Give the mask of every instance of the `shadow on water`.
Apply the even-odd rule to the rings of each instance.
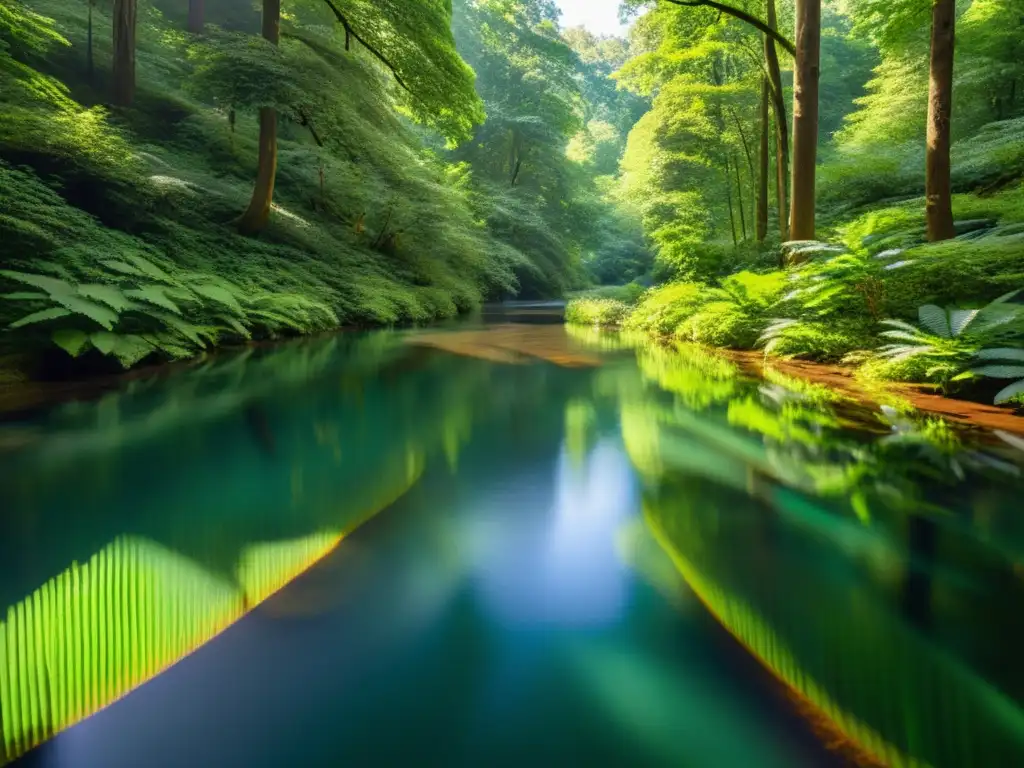
[[[614,335],[507,321],[494,326],[441,333],[372,333],[251,351],[170,377],[137,381],[92,403],[67,403],[3,426],[11,440],[0,464],[0,764],[20,756],[39,765],[507,765],[538,764],[766,766],[877,764],[913,767],[1024,764],[1024,666],[1016,659],[1022,619],[1021,447],[996,435],[957,432],[941,421],[894,409],[869,410],[829,390],[768,371],[764,380],[747,379],[729,362],[692,348],[666,349]]]

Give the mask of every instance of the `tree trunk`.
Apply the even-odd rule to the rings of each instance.
[[[789,240],[789,202],[787,193],[789,174],[789,148],[788,123],[779,62],[775,44],[771,37],[765,36],[764,44],[765,58],[770,80],[770,86],[776,129],[776,193],[781,241]],[[767,0],[767,7],[766,11],[768,24],[774,29],[777,25],[777,20],[774,0]]]
[[[725,157],[725,177],[728,209],[730,222],[730,228],[734,247],[738,246],[737,234],[735,220],[735,215],[731,190],[732,184],[728,157]]]
[[[192,34],[198,35],[202,33],[205,25],[205,0],[189,0],[188,13],[188,31]]]
[[[113,14],[113,103],[117,106],[129,106],[134,99],[135,87],[135,65],[137,0],[115,0]]]
[[[955,0],[933,0],[926,158],[926,207],[927,235],[929,242],[954,238],[955,234],[951,202],[950,124],[951,120],[955,25]]]
[[[745,242],[747,239],[747,229],[746,231],[744,204],[742,192],[742,185],[739,164],[734,158],[732,165],[734,171],[737,189],[737,195],[739,215],[741,227],[742,240]]]
[[[760,106],[760,136],[756,204],[756,238],[759,243],[763,243],[767,236],[768,220],[769,132],[769,84],[767,78],[763,78]],[[780,210],[780,218],[784,214]]]
[[[93,13],[95,0],[88,0],[87,35],[87,60],[86,65],[87,81],[91,87],[94,83],[94,73],[95,69],[94,64],[93,24]]]
[[[815,238],[815,184],[818,129],[818,109],[821,0],[796,0],[796,61],[794,70],[793,149],[792,176],[792,205],[790,217],[790,238],[794,240],[810,240]]]
[[[259,110],[259,146],[257,179],[249,206],[238,222],[239,231],[243,234],[254,235],[265,229],[269,221],[276,175],[277,157],[277,114],[273,108],[264,107]],[[263,0],[262,36],[274,45],[279,44],[280,28],[280,14],[281,0]]]

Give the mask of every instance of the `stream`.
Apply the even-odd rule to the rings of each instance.
[[[486,314],[480,323],[440,329],[349,333],[232,352],[164,374],[134,377],[91,398],[23,409],[0,420],[0,763],[48,766],[535,765],[772,767],[881,765],[951,767],[1024,765],[1024,610],[1024,438],[1010,431],[958,428],[894,401],[865,405],[833,389],[766,368],[762,378],[700,348],[657,346],[624,336],[557,325],[557,309],[540,305]]]

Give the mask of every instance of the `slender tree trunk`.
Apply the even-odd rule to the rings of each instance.
[[[259,146],[257,179],[249,206],[238,222],[239,231],[243,234],[254,235],[265,229],[269,221],[276,175],[277,157],[277,114],[273,108],[264,107],[259,110]],[[263,0],[262,36],[276,46],[279,42],[281,0]]]
[[[752,206],[756,196],[756,177],[754,166],[752,151],[744,129],[743,124],[734,110],[730,109],[731,114],[738,131],[744,153],[752,191],[751,198]],[[742,185],[739,165],[738,162],[736,167],[737,177],[737,186],[741,188]],[[750,211],[752,224],[753,224],[755,213],[753,209]],[[745,228],[744,230],[744,239],[746,239]],[[742,199],[742,191],[740,191],[740,196]]]
[[[732,164],[735,176],[737,191],[738,208],[741,227],[742,240],[745,242],[747,239],[747,229],[746,231],[744,204],[742,192],[742,186],[739,163],[734,159]]]
[[[760,105],[760,136],[756,200],[756,238],[759,243],[763,243],[767,236],[768,222],[769,130],[769,84],[767,78],[763,78]]]
[[[789,206],[788,191],[789,169],[789,148],[788,121],[781,77],[781,70],[774,40],[766,35],[764,40],[765,58],[770,80],[770,86],[776,129],[776,192],[780,233],[781,238],[784,242],[789,239]],[[767,22],[773,29],[777,27],[777,18],[774,0],[767,0],[766,7]]]
[[[135,56],[136,42],[137,0],[115,0],[113,12],[113,103],[117,106],[129,106],[134,99],[135,87]]]
[[[951,123],[955,27],[955,0],[933,0],[926,158],[926,206],[927,236],[929,241],[938,241],[953,238],[955,234],[951,202],[950,122]]]
[[[796,29],[795,33],[796,57],[794,73],[793,146],[792,182],[792,205],[790,217],[790,238],[794,240],[812,240],[815,235],[815,184],[818,129],[818,109],[821,0],[796,0]]]
[[[87,61],[86,65],[87,81],[91,87],[94,83],[94,71],[95,73],[94,58],[93,29],[93,15],[95,0],[88,0],[87,43]]]
[[[203,31],[205,23],[205,0],[189,0],[188,13],[188,31],[192,34],[200,35]]]
[[[734,246],[735,248],[738,244],[735,216],[731,190],[732,184],[728,157],[726,155],[725,160],[725,176],[727,199],[730,223],[730,229]]]

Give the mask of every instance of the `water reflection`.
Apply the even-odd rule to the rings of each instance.
[[[1021,453],[1003,441],[957,432],[940,420],[886,408],[871,413],[824,388],[775,376],[759,384],[728,373],[728,363],[710,362],[701,350],[649,347],[638,352],[640,384],[619,388],[625,443],[645,483],[645,520],[688,584],[720,622],[775,675],[810,704],[812,714],[866,755],[887,765],[1010,765],[1024,760],[1024,669],[1015,651],[1024,626],[1017,609],[1024,594],[1017,570],[1022,542],[1019,509]]]
[[[475,766],[495,752],[527,762],[548,736],[589,733],[555,754],[563,763],[584,755],[660,765],[820,765],[787,735],[755,681],[724,669],[728,654],[701,619],[700,604],[799,700],[798,710],[861,758],[898,766],[1024,765],[1024,669],[1016,647],[1024,632],[1024,519],[1020,514],[1024,452],[1020,437],[967,432],[909,409],[855,403],[835,391],[772,371],[753,381],[733,362],[693,345],[668,347],[591,330],[504,326],[468,332],[337,337],[221,358],[173,377],[139,381],[94,401],[34,413],[0,427],[0,506],[13,512],[0,519],[0,764],[110,703],[206,643],[249,612],[276,622],[313,620],[246,658],[275,659],[271,673],[208,656],[203,669],[238,685],[204,710],[191,687],[177,716],[155,693],[146,738],[223,718],[261,739],[243,747],[223,734],[200,746],[222,764],[295,757],[297,732],[309,762],[387,753],[381,764],[419,759]],[[126,700],[90,724],[116,740]],[[412,749],[386,745],[399,713]],[[332,711],[332,728],[309,731],[313,709]],[[140,765],[151,747],[141,738],[125,751]],[[103,744],[93,744],[93,764],[109,764]],[[393,506],[352,540],[353,528]],[[275,738],[275,718],[295,728]],[[179,765],[196,762],[182,743]]]

